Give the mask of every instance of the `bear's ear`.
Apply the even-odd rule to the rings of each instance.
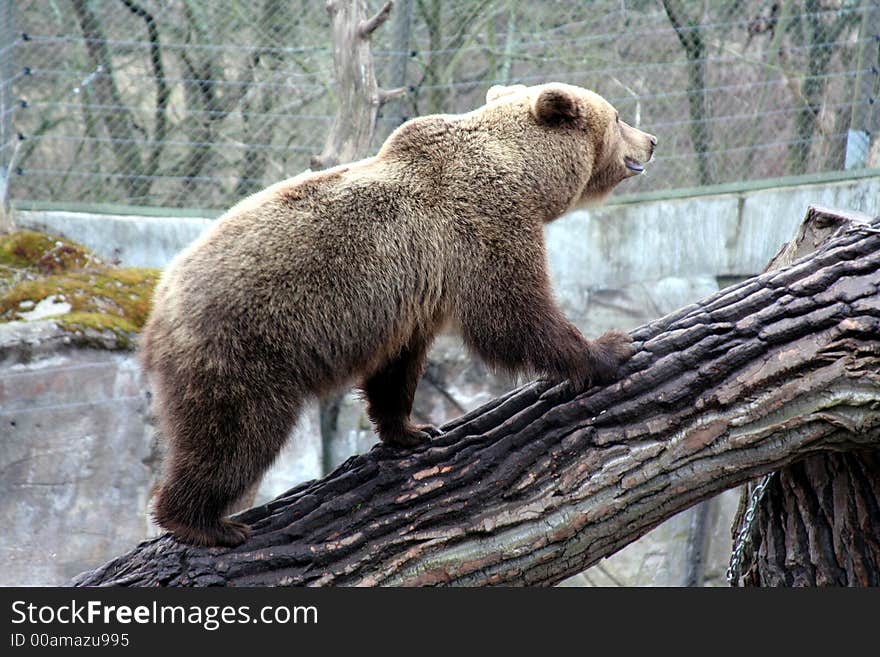
[[[486,104],[504,96],[510,95],[519,91],[526,89],[526,86],[521,84],[517,84],[508,86],[500,85],[494,85],[487,91],[486,98]]]
[[[539,124],[554,126],[574,122],[580,117],[580,111],[577,100],[573,95],[561,89],[550,88],[542,91],[533,103],[533,112]]]

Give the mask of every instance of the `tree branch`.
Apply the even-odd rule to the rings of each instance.
[[[104,110],[100,111],[105,128],[111,139],[111,146],[116,162],[116,172],[125,175],[124,182],[129,198],[139,198],[145,196],[149,189],[150,181],[146,178],[138,178],[129,174],[139,174],[142,170],[142,162],[139,149],[133,135],[135,124],[133,113],[126,108],[116,83],[112,58],[101,24],[97,16],[85,0],[72,0],[72,5],[78,21],[90,63],[96,73],[93,82],[96,97],[101,105],[115,107],[112,111]]]
[[[361,38],[366,39],[370,37],[372,33],[387,21],[394,4],[392,0],[388,0],[380,10],[375,15],[368,19],[360,22],[358,32]]]
[[[676,33],[688,59],[688,75],[689,79],[688,92],[688,101],[691,118],[690,129],[693,146],[698,161],[699,181],[702,186],[713,183],[711,160],[708,155],[711,143],[709,126],[705,120],[709,113],[706,92],[706,64],[705,55],[706,49],[702,34],[699,20],[686,17],[683,7],[674,0],[663,0],[663,5],[668,18]]]
[[[728,488],[822,450],[862,449],[880,444],[880,221],[848,230],[813,254],[785,268],[750,279],[632,332],[640,349],[615,384],[571,396],[567,386],[534,382],[445,425],[442,435],[416,451],[403,452],[383,446],[349,460],[323,479],[302,484],[275,500],[238,516],[255,530],[249,541],[234,550],[191,548],[165,536],[145,541],[132,551],[77,579],[78,585],[427,585],[553,584],[619,550],[671,516]]]
[[[382,105],[390,101],[401,97],[405,95],[408,90],[404,87],[398,87],[400,88],[386,89],[378,89],[378,96],[379,104]]]
[[[120,0],[130,12],[144,20],[147,29],[150,45],[150,57],[153,74],[156,85],[156,98],[154,114],[154,133],[152,139],[153,145],[143,174],[148,177],[152,177],[158,171],[160,159],[167,134],[167,109],[170,96],[170,90],[167,84],[162,59],[161,44],[157,24],[155,17],[142,6],[133,0]]]
[[[328,168],[343,162],[349,162],[362,158],[369,150],[375,130],[379,109],[383,102],[396,94],[397,90],[387,91],[380,90],[376,79],[370,41],[367,36],[385,22],[393,6],[393,2],[387,2],[377,14],[369,19],[365,18],[367,9],[365,0],[339,0],[328,4],[332,22],[334,71],[337,83],[337,113],[321,154],[311,156],[310,165],[313,170]]]
[[[684,18],[684,9],[674,0],[663,0],[662,4],[669,20],[689,58],[696,57],[695,51],[702,51],[701,39],[698,30],[698,23],[688,18]]]

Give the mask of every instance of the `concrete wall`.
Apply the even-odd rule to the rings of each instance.
[[[130,356],[66,349],[32,349],[40,340],[32,336],[0,347],[0,402],[0,433],[11,438],[0,443],[0,487],[7,493],[0,505],[0,521],[14,530],[0,538],[0,554],[17,568],[0,576],[0,583],[56,584],[120,551],[151,531],[146,514],[150,487],[157,477],[158,460],[142,395],[143,384]],[[548,253],[557,296],[569,316],[591,337],[611,328],[630,329],[716,291],[726,281],[757,274],[794,232],[810,203],[856,210],[870,214],[880,214],[880,178],[717,195],[616,204],[571,214],[547,227]],[[62,234],[126,265],[161,267],[210,224],[211,220],[90,214],[52,211],[17,211],[17,225]],[[335,433],[321,441],[317,408],[307,409],[283,455],[262,482],[256,501],[264,501],[368,448],[376,441],[359,400],[351,393],[343,399]],[[465,352],[456,336],[441,336],[431,354],[429,367],[418,391],[414,411],[418,420],[442,423],[504,391],[517,382],[495,376]],[[694,509],[673,518],[618,554],[570,581],[574,585],[681,585],[686,581],[688,545]],[[709,535],[703,539],[707,558],[703,578],[706,584],[721,585],[731,544],[729,529],[738,494],[734,490],[709,502]],[[106,397],[110,389],[133,392],[130,401]]]
[[[557,288],[564,298],[569,288],[582,288],[585,281],[598,288],[701,273],[716,276],[744,276],[760,270],[799,223],[809,204],[852,209],[871,214],[880,213],[880,177],[835,182],[634,203],[610,201],[606,206],[574,212],[548,226],[547,239]],[[126,266],[161,267],[212,223],[211,218],[187,218],[38,210],[15,210],[14,220],[19,227],[49,231],[80,242],[108,259],[118,258]]]
[[[176,253],[198,237],[212,222],[212,218],[180,218],[56,211],[20,211],[15,211],[15,223],[20,228],[28,228],[61,235],[85,245],[109,262],[119,262],[130,267],[164,267]]]
[[[145,509],[156,477],[157,452],[149,416],[147,392],[139,370],[130,355],[90,349],[71,349],[58,340],[51,322],[15,322],[0,325],[0,527],[0,586],[62,584],[74,575],[128,549],[151,531]]]

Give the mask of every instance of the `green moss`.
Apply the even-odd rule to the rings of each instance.
[[[111,314],[91,312],[71,312],[56,318],[57,323],[65,330],[75,334],[88,341],[95,342],[96,346],[107,347],[109,342],[100,337],[109,332],[112,336],[112,344],[119,349],[131,349],[133,337],[140,329],[124,318]]]
[[[0,237],[0,264],[16,267],[28,267],[35,266],[45,253],[56,247],[55,243],[50,236],[32,231],[22,230]]]
[[[0,299],[0,321],[10,321],[23,318],[22,314],[31,310],[42,300],[54,296],[57,301],[63,301],[70,304],[70,313],[95,313],[101,315],[110,315],[126,320],[136,331],[142,327],[148,316],[152,294],[159,277],[159,271],[152,269],[129,269],[105,267],[95,270],[71,272],[23,281],[9,289]]]
[[[101,266],[101,261],[93,253],[78,243],[58,237],[27,230],[23,230],[0,236],[0,264],[8,268],[28,269],[41,274],[49,274],[81,269],[91,266]]]
[[[106,265],[84,247],[73,242],[31,231],[20,231],[0,238],[0,322],[28,319],[28,313],[48,298],[69,304],[69,311],[52,317],[61,327],[74,333],[81,338],[107,348],[130,348],[133,335],[140,331],[148,316],[154,289],[160,275],[159,269],[123,268]]]
[[[139,328],[127,320],[115,315],[100,313],[72,312],[62,316],[58,320],[60,324],[70,327],[77,327],[93,329],[98,331],[109,330],[117,333],[128,334],[133,334],[137,332]]]
[[[14,285],[20,277],[17,271],[11,268],[0,265],[0,292]]]

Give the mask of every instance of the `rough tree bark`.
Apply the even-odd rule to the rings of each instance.
[[[255,529],[250,541],[235,549],[198,549],[178,544],[168,535],[143,542],[129,553],[77,578],[78,585],[426,585],[554,584],[624,547],[664,520],[698,502],[765,473],[823,451],[865,450],[880,442],[880,220],[869,227],[850,228],[814,254],[783,269],[752,278],[632,332],[639,348],[617,383],[572,395],[566,386],[534,382],[449,423],[429,445],[408,453],[377,445],[370,453],[352,458],[323,479],[302,484],[277,499],[239,515]]]
[[[326,7],[332,17],[333,47],[333,57],[338,91],[337,114],[322,153],[311,158],[311,169],[318,170],[334,166],[339,163],[352,161],[363,157],[369,150],[380,105],[405,93],[405,89],[381,90],[376,80],[369,38],[388,18],[394,3],[389,0],[372,18],[367,18],[366,0],[328,0]]]
[[[746,527],[745,510],[757,481],[743,488],[738,515],[732,529],[733,536],[737,538],[745,527],[748,537],[734,584],[773,586],[880,586],[880,452],[873,449],[842,454],[828,453],[812,456],[782,469],[771,479],[756,510],[755,519],[750,528]],[[796,259],[813,252],[842,230],[851,229],[870,218],[813,206],[794,240],[775,257],[766,270],[771,271],[790,264]]]

